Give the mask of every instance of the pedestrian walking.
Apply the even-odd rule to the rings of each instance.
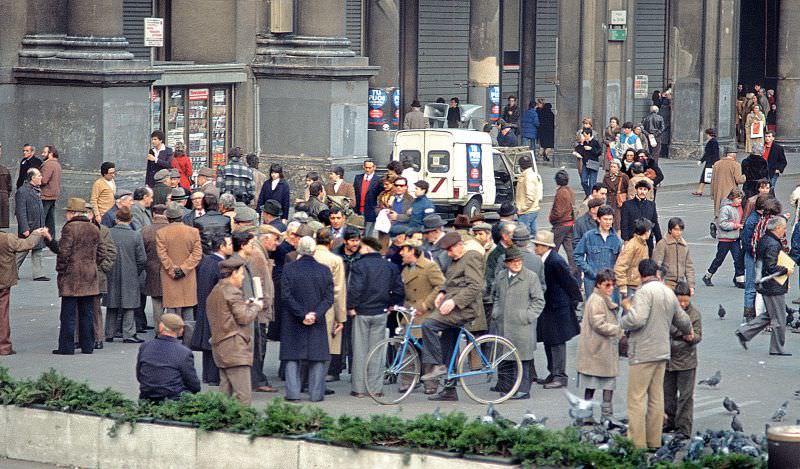
[[[173,149],[165,145],[165,138],[164,133],[160,130],[155,130],[150,134],[151,147],[148,152],[147,157],[145,184],[149,187],[154,188],[156,183],[155,174],[159,171],[164,169],[168,170],[172,168],[174,153]],[[164,203],[164,201],[160,201],[156,203]]]
[[[753,144],[756,143],[763,144],[764,140],[764,133],[766,129],[766,118],[762,108],[757,104],[752,107],[752,111],[747,116],[745,122],[745,151],[749,153],[752,149]]]
[[[104,214],[114,206],[115,202],[115,195],[117,191],[115,180],[116,174],[115,164],[111,162],[102,162],[100,169],[101,177],[94,182],[91,190],[90,201],[95,221],[100,223]]]
[[[591,208],[577,218],[573,228],[573,255],[575,249],[587,232],[598,227],[598,211],[604,204],[603,200],[589,198],[588,201]],[[613,215],[613,208],[610,210]],[[612,214],[612,224],[613,222],[613,216]]]
[[[583,189],[585,197],[589,197],[591,193],[591,189],[596,182],[601,163],[600,159],[603,154],[603,150],[599,141],[595,139],[592,129],[588,128],[584,128],[581,132],[580,138],[575,147],[575,154],[579,157],[580,165],[579,163],[580,171],[579,172],[581,185]]]
[[[664,284],[674,290],[678,282],[684,282],[689,286],[691,295],[694,295],[695,281],[695,271],[693,261],[689,251],[688,244],[683,237],[684,223],[681,218],[673,217],[668,222],[668,228],[667,235],[656,244],[652,258],[660,267]]]
[[[257,210],[263,213],[265,204],[270,200],[276,202],[280,208],[280,213],[270,213],[271,216],[279,217],[277,218],[284,223],[289,219],[289,209],[291,204],[289,184],[285,181],[282,165],[274,163],[270,166],[269,173],[269,179],[263,185],[259,193]]]
[[[611,417],[613,413],[613,393],[616,388],[616,378],[619,373],[618,367],[619,359],[619,342],[624,333],[619,325],[617,317],[618,304],[614,302],[612,297],[615,289],[615,275],[610,269],[604,268],[597,272],[593,289],[588,293],[580,329],[576,362],[576,369],[578,373],[578,386],[584,388],[584,399],[589,400],[593,399],[596,390],[602,390],[601,416]]]
[[[647,145],[649,152],[657,162],[661,154],[661,136],[666,127],[665,121],[659,113],[659,108],[656,104],[650,107],[650,113],[642,120],[642,128],[647,136]]]
[[[532,380],[530,374],[531,366],[537,342],[537,320],[540,316],[545,305],[545,298],[539,277],[532,271],[524,267],[522,252],[519,248],[513,246],[506,251],[504,261],[505,268],[496,275],[491,319],[496,333],[512,342],[516,348],[522,364],[522,378],[520,386],[511,399],[516,400],[529,399]],[[503,387],[513,383],[513,377],[498,376],[498,392],[508,392]],[[503,362],[500,367],[508,368],[511,362]]]
[[[537,229],[537,219],[540,209],[540,204],[543,197],[543,188],[541,179],[539,175],[533,171],[533,165],[532,158],[526,154],[518,158],[518,164],[522,172],[518,178],[516,183],[515,202],[519,222],[525,224],[534,236]]]
[[[717,221],[717,250],[716,255],[703,278],[705,286],[713,286],[711,279],[730,252],[734,263],[735,271],[733,282],[737,288],[745,288],[745,279],[744,262],[741,251],[741,231],[744,227],[742,220],[743,211],[741,206],[742,192],[738,189],[733,189],[723,201]]]
[[[568,258],[569,265],[572,272],[577,272],[577,267],[574,263],[572,237],[572,232],[575,219],[574,216],[574,209],[575,195],[573,190],[569,186],[569,177],[566,171],[562,169],[557,172],[555,176],[555,181],[558,187],[556,191],[552,207],[549,216],[549,220],[552,226],[552,232],[554,236],[554,249],[557,253],[562,245]]]
[[[620,235],[623,240],[627,241],[633,237],[637,220],[642,219],[650,220],[653,237],[647,239],[649,252],[652,252],[655,244],[662,239],[662,235],[658,219],[658,216],[655,202],[647,198],[651,188],[651,182],[643,180],[636,183],[636,195],[624,203],[622,208],[621,225]]]
[[[763,144],[757,143],[752,145],[751,152],[741,163],[741,170],[746,181],[741,185],[745,200],[758,194],[758,181],[770,176],[767,162],[763,156]]]
[[[57,239],[55,225],[55,206],[60,196],[61,190],[61,166],[59,160],[59,154],[54,145],[44,145],[42,152],[42,158],[43,162],[40,168],[42,174],[41,195],[44,212],[45,224],[54,240]]]
[[[674,288],[679,304],[687,314],[692,325],[693,338],[688,341],[685,335],[676,329],[670,331],[671,338],[670,359],[667,365],[664,380],[664,409],[666,417],[665,431],[676,433],[676,437],[687,439],[691,437],[692,433],[694,406],[694,392],[696,379],[697,357],[697,346],[702,338],[702,323],[701,314],[691,302],[691,288],[686,282],[679,282]]]
[[[592,200],[597,200],[601,204],[596,206],[607,204],[608,191],[605,185],[601,181],[600,183],[596,183],[592,186],[590,195],[583,200],[576,208],[575,214],[576,220],[586,214],[589,210],[589,202]],[[575,244],[577,244],[576,240]]]
[[[606,269],[613,270],[622,249],[622,242],[613,227],[613,209],[608,206],[602,206],[597,209],[597,228],[591,229],[583,235],[574,252],[575,263],[583,273],[583,279],[584,293],[587,299],[595,291],[596,278],[599,272]]]
[[[712,168],[711,194],[714,201],[714,213],[715,219],[719,214],[721,201],[726,198],[730,191],[746,181],[740,165],[736,159],[737,148],[735,144],[731,144],[725,147],[725,153],[724,157],[715,163]]]
[[[717,133],[715,128],[707,128],[704,133],[706,138],[703,154],[698,164],[703,166],[700,176],[700,179],[696,191],[691,195],[702,196],[704,192],[704,188],[706,183],[711,181],[711,177],[707,177],[707,173],[713,171],[713,166],[720,158],[720,148],[717,139]]]
[[[779,201],[768,194],[757,196],[754,206],[754,212],[750,214],[746,220],[741,232],[741,240],[744,253],[745,284],[744,293],[744,322],[754,319],[756,315],[755,309],[756,289],[756,274],[755,257],[757,242],[766,232],[766,225],[772,217],[781,215],[781,206]]]
[[[767,232],[757,241],[756,250],[756,278],[757,292],[761,294],[765,305],[765,311],[754,319],[740,326],[735,333],[742,347],[747,349],[747,343],[768,326],[772,327],[769,354],[777,356],[792,356],[784,350],[786,323],[786,313],[785,296],[788,291],[788,277],[793,273],[794,269],[785,267],[780,260],[780,256],[785,256],[781,239],[785,237],[787,221],[781,216],[776,216],[769,219],[766,225]]]
[[[679,303],[674,293],[661,282],[657,264],[648,258],[639,263],[637,270],[643,284],[634,297],[622,300],[623,312],[619,325],[629,333],[627,409],[629,421],[628,436],[637,448],[648,448],[655,449],[662,446],[661,438],[664,418],[664,378],[666,367],[671,355],[670,338],[671,328],[675,328],[689,340],[694,340],[691,321]]]
[[[112,342],[122,322],[122,335],[124,343],[140,343],[144,341],[137,336],[134,312],[140,305],[140,285],[139,280],[140,274],[146,269],[147,259],[141,233],[134,230],[130,225],[132,218],[130,210],[126,208],[117,210],[116,223],[110,230],[111,236],[115,244],[117,252],[113,267],[107,276],[108,286],[108,293],[104,298],[104,303],[107,309],[105,337],[106,342]]]
[[[169,224],[156,232],[156,245],[158,257],[161,263],[161,280],[163,296],[163,306],[166,312],[177,314],[186,320],[193,320],[193,309],[197,302],[196,268],[202,258],[202,247],[199,232],[196,228],[186,226],[182,223],[183,211],[175,203],[171,203],[165,212]]]
[[[52,354],[65,355],[73,355],[75,347],[74,335],[76,318],[79,318],[80,330],[78,335],[82,354],[90,354],[94,352],[95,338],[93,324],[93,313],[94,297],[99,295],[98,272],[98,263],[101,259],[100,244],[100,231],[85,215],[86,211],[85,200],[77,198],[70,198],[66,206],[65,223],[62,229],[62,236],[59,242],[56,264],[58,294],[61,299],[60,326],[58,347]]]
[[[634,235],[624,243],[614,266],[614,270],[616,277],[616,283],[620,293],[623,298],[634,295],[642,282],[637,267],[641,261],[649,258],[647,246],[647,241],[651,236],[653,224],[648,220],[643,218],[636,221],[634,229]]]
[[[607,190],[607,199],[608,203],[614,210],[614,227],[619,233],[621,225],[621,212],[623,204],[627,201],[628,197],[629,181],[628,175],[621,171],[621,163],[618,159],[614,159],[609,164],[609,171],[604,175],[603,184]]]
[[[528,146],[532,152],[532,156],[536,154],[536,143],[538,135],[538,129],[540,125],[539,116],[536,107],[536,102],[532,99],[529,103],[528,109],[522,114],[520,123],[522,140],[522,144]]]
[[[44,227],[44,212],[41,197],[41,187],[42,175],[38,169],[33,168],[28,170],[23,185],[19,187],[15,195],[15,212],[17,220],[18,237],[25,238],[38,228]],[[30,251],[33,277],[37,281],[46,281],[50,280],[45,274],[42,264],[42,250],[45,244],[41,238],[38,244]],[[17,253],[16,263],[19,270],[29,252],[25,250]]]
[[[553,153],[555,144],[555,115],[552,110],[552,103],[544,103],[539,114],[539,122],[538,135],[540,150],[540,157],[545,161],[549,161]]]
[[[315,403],[324,400],[325,392],[325,378],[330,356],[329,333],[324,315],[334,304],[334,288],[331,270],[314,259],[314,252],[316,245],[312,237],[307,236],[300,239],[297,244],[298,260],[285,265],[281,279],[281,290],[282,310],[280,359],[285,362],[286,390],[286,400],[299,401],[302,386],[301,367],[308,370],[308,388],[310,400]]]
[[[784,147],[775,141],[775,133],[771,130],[765,131],[765,141],[763,155],[768,164],[768,173],[773,194],[779,177],[784,171],[787,165]]]
[[[242,286],[244,279],[244,260],[240,258],[230,258],[219,263],[221,278],[212,290],[207,300],[207,313],[211,334],[212,355],[220,373],[220,392],[228,396],[232,396],[245,405],[250,405],[252,390],[250,376],[253,358],[253,348],[251,342],[253,328],[252,323],[256,318],[263,305],[259,299],[245,298],[242,292]]]
[[[183,336],[185,325],[183,320],[179,316],[172,314],[166,314],[161,317],[161,322],[157,324],[158,334],[154,339],[141,345],[137,357],[136,373],[140,388],[139,399],[160,402],[164,400],[178,400],[183,393],[200,393],[201,387],[194,365],[194,358],[192,352],[180,342],[179,337]]]

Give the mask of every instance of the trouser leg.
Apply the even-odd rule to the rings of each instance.
[[[300,399],[301,387],[300,365],[299,361],[290,360],[288,361],[284,361],[285,365],[285,395],[286,399]]]
[[[256,321],[253,325],[254,329],[253,340],[254,353],[253,354],[253,361],[251,373],[251,383],[253,388],[269,385],[268,379],[263,370],[264,359],[266,351],[266,324],[261,324]]]
[[[250,372],[250,366],[238,366],[220,369],[220,391],[227,395],[235,398],[245,405],[250,405],[251,401]]]
[[[530,367],[532,360],[522,360],[522,379],[519,387],[518,392],[525,393],[529,393],[531,388]]]
[[[667,426],[671,428],[677,428],[678,389],[677,385],[680,374],[680,371],[666,371],[664,379],[664,389],[663,393],[664,397],[664,410],[667,417]]]
[[[80,336],[79,341],[81,349],[83,353],[92,353],[94,349],[95,336],[94,331],[94,316],[93,312],[94,300],[93,296],[77,297],[77,315],[79,319]]]
[[[43,209],[44,211],[45,225],[48,229],[53,238],[53,239],[57,239],[56,233],[55,222],[55,200],[42,200]]]
[[[647,396],[647,392],[652,375],[652,367],[651,363],[642,363],[629,366],[627,397],[627,408],[629,423],[628,436],[637,448],[647,448],[646,423],[646,417],[645,408]]]
[[[731,249],[732,242],[725,242],[719,241],[717,244],[716,255],[708,269],[708,273],[715,274],[718,269],[724,261],[726,256]]]
[[[2,288],[0,291],[0,355],[4,355],[8,354],[13,350],[12,347],[10,327],[9,307],[10,303],[10,288]]]
[[[652,377],[647,390],[648,395],[647,406],[646,429],[646,439],[648,447],[655,448],[661,446],[661,438],[663,426],[664,407],[663,390],[664,374],[667,360],[653,363]]]
[[[147,297],[146,295],[140,295],[140,306],[135,309],[135,315],[134,315],[137,332],[141,331],[145,331],[147,326],[147,319],[145,315],[145,312]]]
[[[218,385],[220,382],[220,373],[213,358],[212,351],[202,350],[202,381],[211,385]]]
[[[150,297],[152,310],[151,312],[154,326],[157,330],[160,323],[160,319],[163,312],[163,306],[162,297],[158,297],[152,296]]]
[[[37,278],[46,276],[42,264],[43,254],[42,249],[33,249],[31,252],[31,261],[32,266],[33,278]]]
[[[117,308],[106,307],[105,335],[106,340],[113,339],[119,327],[121,310]]]
[[[754,337],[770,324],[770,318],[768,313],[765,311],[752,320],[744,324],[740,325],[736,332],[743,337],[747,341],[751,340]]]
[[[755,277],[756,277],[755,268],[755,261],[751,253],[749,247],[745,246],[743,258],[744,259],[745,277],[744,302],[744,307],[749,308],[754,308],[756,292]]]
[[[105,332],[101,301],[101,295],[94,296],[92,301],[93,319],[93,328],[95,340],[97,342],[102,342],[105,337]]]
[[[325,390],[326,390],[325,379],[325,373],[328,366],[328,361],[308,361],[307,365],[308,369],[308,377],[309,383],[308,388],[311,402],[318,402],[324,400]]]
[[[422,361],[424,364],[437,365],[443,364],[443,358],[441,342],[439,335],[440,332],[451,326],[444,323],[431,319],[425,319],[422,324],[422,330],[424,346],[422,350]]]
[[[342,354],[331,354],[331,360],[329,365],[328,374],[329,375],[335,378],[338,378],[342,371]]]
[[[548,357],[548,368],[554,380],[558,380],[566,384],[567,375],[566,374],[566,344],[562,343],[563,344],[549,345],[545,345],[545,349]]]
[[[571,271],[575,275],[578,271],[577,266],[575,263],[573,253],[573,235],[572,226],[557,226],[553,228],[554,234],[554,245],[555,243],[554,251],[557,253],[560,249],[563,246]]]
[[[59,338],[58,351],[66,353],[74,353],[74,336],[77,301],[76,297],[62,297],[60,312],[60,321]]]
[[[136,333],[136,327],[134,317],[134,309],[123,309],[122,312],[122,317],[123,339],[130,339],[134,337]]]
[[[673,422],[673,426],[681,433],[688,436],[692,436],[695,379],[696,375],[696,369],[690,369],[677,372],[676,388],[678,393],[677,408]]]
[[[546,378],[552,379],[554,378],[553,371],[553,364],[552,349],[550,346],[546,345],[544,347],[545,351],[548,373],[548,377]]]
[[[18,270],[18,272],[21,267],[21,266],[24,262],[25,259],[30,251],[22,251],[16,253],[16,261]]]
[[[784,349],[786,322],[785,299],[785,295],[777,295],[775,296],[763,296],[766,309],[766,314],[768,314],[772,328],[770,344],[770,353],[785,353]]]

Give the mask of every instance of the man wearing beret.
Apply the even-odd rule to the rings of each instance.
[[[138,353],[136,371],[140,389],[139,399],[159,402],[165,400],[171,400],[178,399],[183,392],[196,393],[202,389],[194,365],[194,357],[190,349],[184,346],[177,338],[183,335],[184,327],[184,321],[178,316],[174,314],[163,314],[158,328],[158,335],[152,340],[141,345]]]
[[[460,327],[474,320],[480,315],[484,315],[482,297],[484,282],[484,271],[483,254],[472,250],[465,250],[461,235],[455,232],[448,232],[436,243],[436,247],[445,250],[452,262],[445,273],[445,280],[434,300],[435,309],[422,324],[423,340],[425,344],[422,361],[424,365],[433,365],[433,369],[421,377],[423,381],[435,380],[447,373],[447,368],[444,364],[452,354]],[[437,401],[458,401],[454,382],[446,381],[444,390],[428,399]]]

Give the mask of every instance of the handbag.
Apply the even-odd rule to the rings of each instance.
[[[648,141],[651,147],[656,147],[658,144],[653,134],[649,134],[648,137]]]
[[[704,168],[703,179],[704,183],[709,184],[711,183],[712,179],[713,172],[713,168],[709,167],[708,168]]]
[[[598,161],[590,159],[586,159],[584,162],[585,165],[588,170],[599,171],[600,167],[600,163]]]
[[[709,226],[709,233],[712,238],[716,239],[717,235],[717,227],[716,222],[711,222]]]
[[[616,196],[617,206],[621,208],[624,203],[627,199],[627,193],[621,192],[621,184],[622,178],[620,175],[619,178],[617,186],[617,191]]]

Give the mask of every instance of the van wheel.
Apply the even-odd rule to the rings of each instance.
[[[479,214],[481,210],[481,201],[477,198],[473,198],[464,205],[462,209],[462,213],[470,218],[470,219]]]

